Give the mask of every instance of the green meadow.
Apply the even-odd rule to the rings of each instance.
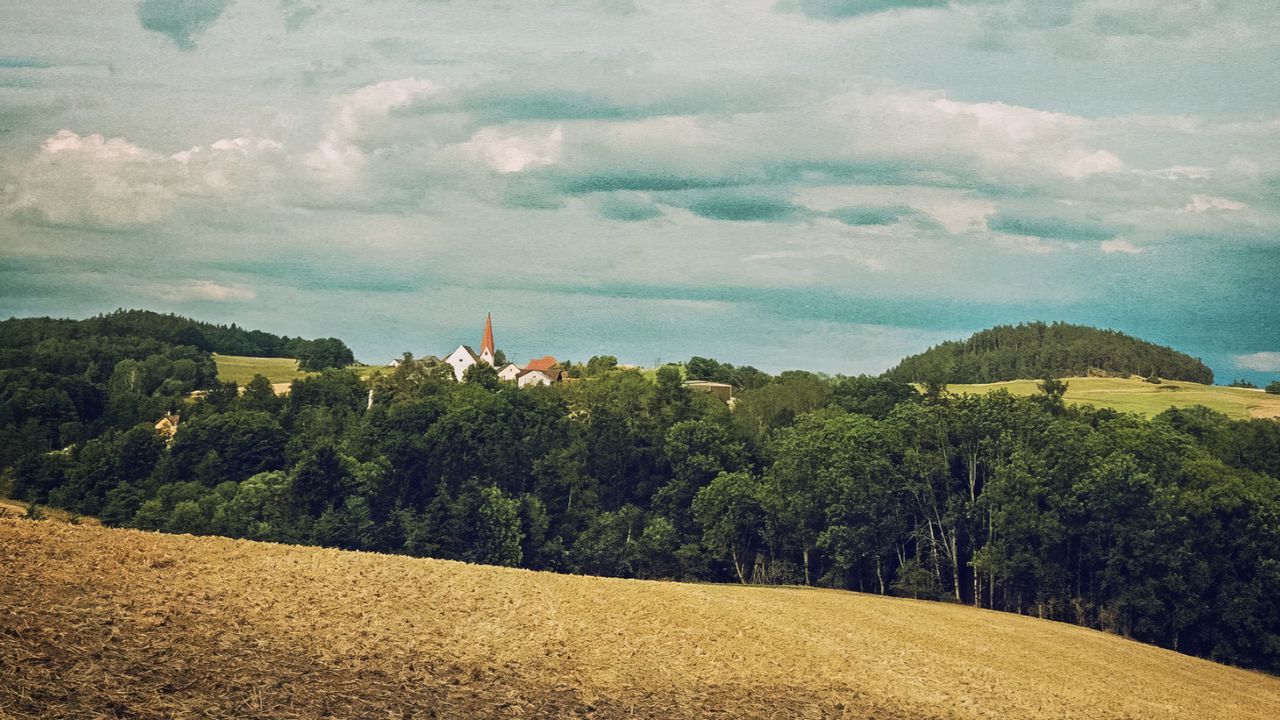
[[[1069,386],[1064,399],[1071,404],[1086,404],[1140,414],[1149,417],[1156,415],[1171,407],[1185,407],[1202,405],[1236,419],[1255,417],[1280,417],[1280,395],[1270,395],[1258,390],[1211,385],[1171,380],[1154,385],[1138,378],[1110,378],[1080,377],[1065,379]],[[1038,392],[1036,380],[1017,380],[986,384],[948,384],[948,391],[957,394],[977,394],[1002,389],[1016,395],[1031,395]]]
[[[246,384],[257,374],[264,375],[274,385],[289,383],[297,379],[317,374],[299,369],[297,360],[292,358],[271,358],[223,355],[214,353],[214,358],[218,371],[218,379],[224,382],[233,381],[242,386]],[[380,367],[356,364],[348,368],[366,378],[385,369]]]

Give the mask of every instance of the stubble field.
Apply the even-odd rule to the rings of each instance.
[[[0,717],[149,718],[489,717],[1190,718],[1280,718],[1280,680],[1067,625],[957,606],[825,590],[700,585],[579,577],[420,559],[0,518]]]

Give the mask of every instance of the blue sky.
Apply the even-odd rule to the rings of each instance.
[[[1222,380],[1280,378],[1280,20],[1265,0],[741,0],[721,3],[654,0],[515,1],[337,0],[44,0],[5,4],[0,20],[0,315],[87,315],[120,307],[145,307],[284,333],[343,337],[366,361],[381,362],[403,351],[442,355],[460,342],[478,343],[484,312],[493,312],[498,345],[519,358],[548,354],[582,360],[598,352],[645,364],[702,355],[766,368],[878,373],[905,355],[996,323],[1059,319],[1119,329],[1202,356]]]

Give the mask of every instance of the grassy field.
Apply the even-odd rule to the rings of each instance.
[[[1267,394],[1258,390],[1207,385],[1180,381],[1166,381],[1158,385],[1148,383],[1138,378],[1084,378],[1067,378],[1068,390],[1064,398],[1068,403],[1085,404],[1153,416],[1171,407],[1183,407],[1203,405],[1237,419],[1253,417],[1280,417],[1280,395]],[[1005,389],[1015,395],[1030,395],[1036,393],[1038,380],[1017,380],[1007,382],[984,384],[957,384],[948,386],[949,391],[958,394],[984,393],[997,389]]]
[[[265,358],[214,354],[219,380],[224,382],[233,381],[242,386],[246,384],[257,374],[265,375],[273,384],[291,382],[296,379],[314,374],[299,370],[297,359],[287,358]]]
[[[277,718],[361,717],[820,718],[1145,718],[1209,720],[1280,717],[1280,678],[1236,669],[1073,626],[954,605],[825,590],[682,584],[570,576],[411,558],[0,518],[0,705],[0,717]]]
[[[214,354],[219,381],[233,381],[243,387],[257,374],[262,374],[270,380],[278,393],[287,391],[289,383],[296,379],[316,374],[317,373],[299,370],[297,359],[287,358],[268,358]],[[364,378],[387,369],[380,366],[358,365],[349,368]]]

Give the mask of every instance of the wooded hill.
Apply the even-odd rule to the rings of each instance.
[[[1224,662],[1280,671],[1280,422],[1234,420],[1204,408],[1168,410],[1152,418],[1065,403],[1066,385],[1045,382],[1035,395],[922,393],[891,377],[829,377],[797,370],[773,375],[733,368],[753,385],[736,392],[734,406],[685,386],[682,368],[669,364],[650,374],[594,359],[574,382],[524,389],[500,382],[492,366],[476,365],[468,383],[458,383],[434,361],[412,361],[366,379],[346,369],[329,369],[294,381],[287,396],[276,396],[267,377],[254,377],[243,390],[221,381],[194,398],[165,394],[191,383],[200,363],[166,354],[205,351],[143,338],[164,352],[94,367],[39,342],[32,366],[0,371],[0,494],[100,518],[105,525],[405,554],[591,575],[826,587],[939,599],[1085,625]],[[182,424],[170,441],[156,432],[153,423],[176,397]],[[703,358],[697,373],[731,371]]]
[[[87,319],[15,318],[0,322],[0,470],[26,453],[56,450],[98,436],[109,428],[127,428],[141,422],[152,422],[164,412],[182,405],[193,390],[218,388],[216,366],[211,353],[298,357],[305,371],[347,365],[353,361],[351,350],[339,339],[306,340],[141,310],[121,310]]]
[[[175,346],[191,346],[201,351],[230,355],[297,358],[304,370],[315,370],[354,363],[352,353],[342,341],[335,338],[309,339],[280,336],[259,330],[246,330],[234,324],[222,325],[199,321],[173,314],[164,314],[143,310],[118,310],[82,320],[42,318],[13,318],[0,322],[0,348],[7,354],[25,348],[37,350],[42,342],[53,340],[66,341],[108,338],[124,338],[145,339]],[[2,367],[13,367],[23,363],[11,360]]]
[[[1157,345],[1116,331],[1063,323],[1032,322],[1018,325],[1001,325],[977,333],[966,340],[946,342],[903,360],[887,374],[903,382],[986,383],[1022,379],[1074,377],[1100,374],[1114,376],[1135,375],[1213,384],[1213,371],[1198,359],[1164,346]]]

